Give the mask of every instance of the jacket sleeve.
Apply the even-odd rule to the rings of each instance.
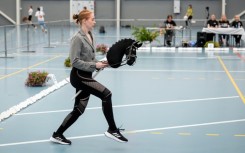
[[[87,61],[82,60],[80,56],[81,56],[82,53],[83,43],[79,37],[77,36],[76,36],[71,40],[70,57],[70,58],[72,66],[78,69],[89,72],[92,72],[96,70],[96,62],[92,60],[92,61],[89,62]]]

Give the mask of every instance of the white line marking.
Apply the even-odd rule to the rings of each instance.
[[[125,132],[122,133],[139,133],[148,132],[164,130],[179,129],[183,128],[196,127],[206,126],[213,125],[226,124],[230,123],[245,122],[245,119],[239,119],[237,120],[232,120],[224,121],[212,122],[196,124],[183,125],[179,126],[175,126],[159,128],[145,129],[140,130],[136,130]],[[48,142],[51,140],[47,139],[45,140],[39,140],[31,141],[27,141],[12,143],[0,144],[0,147],[12,146],[21,145],[32,144],[39,143]],[[92,135],[88,135],[72,137],[68,137],[68,139],[72,140],[77,139],[91,138],[104,136],[104,134],[96,134]]]
[[[191,59],[206,60],[215,59],[217,58],[212,58],[204,56],[202,57],[193,57],[191,56],[187,57],[189,56],[179,57],[150,57],[144,56],[140,57],[142,56],[136,56],[140,59]],[[232,56],[230,57],[226,56],[222,56],[222,60],[224,57],[224,59],[235,60],[239,60],[236,56]]]
[[[199,59],[206,60],[210,60],[210,58],[205,56],[201,57],[191,56],[186,56],[180,57],[182,56],[176,57],[165,57],[149,56],[139,56],[141,55],[137,56],[139,60],[140,59],[194,59],[201,60]],[[53,53],[39,53],[31,54],[31,56],[34,57],[49,57],[57,54],[61,54],[62,56],[60,57],[67,57],[67,53],[61,52],[55,52]],[[30,55],[30,54],[16,53],[13,55],[21,57],[29,57]],[[226,59],[239,60],[236,56],[223,56],[224,59]],[[165,53],[170,53],[168,52],[162,52]]]
[[[143,103],[136,104],[120,105],[113,106],[113,108],[132,107],[139,106],[155,105],[162,104],[167,104],[180,103],[191,102],[204,101],[217,100],[226,99],[230,99],[239,98],[239,96],[231,96],[229,97],[223,97],[209,98],[197,99],[181,100],[166,101],[160,102]],[[50,111],[36,112],[24,113],[20,113],[14,115],[18,116],[27,115],[44,114],[55,113],[71,111],[71,109],[67,109],[69,110],[62,110]],[[100,108],[102,107],[92,107],[88,108],[85,109],[89,110],[102,109]]]
[[[200,73],[225,73],[225,71],[221,70],[211,71],[213,70],[174,70],[170,69],[172,70],[169,70],[165,69],[167,70],[158,69],[154,70],[150,69],[149,70],[145,69],[120,69],[106,68],[108,69],[104,69],[104,71],[108,71],[125,72],[183,72]],[[45,67],[43,68],[34,68],[30,69],[30,70],[34,69],[32,70],[38,69],[38,70],[42,69],[51,70],[72,70],[69,68],[49,68]],[[18,68],[8,68],[0,67],[0,70],[8,70],[6,69],[15,70],[24,69],[20,67]],[[245,71],[231,71],[229,72],[238,73],[245,73]]]
[[[177,126],[168,127],[160,128],[154,128],[150,129],[136,130],[130,132],[137,133],[145,132],[158,131],[163,130],[178,129],[182,128],[195,127],[205,126],[212,125],[225,124],[230,123],[245,122],[245,119],[240,119],[236,120],[230,120],[226,121],[210,122],[206,123],[194,124],[187,125]]]
[[[151,69],[147,70],[143,69],[139,70],[141,69],[108,69],[110,68],[103,70],[105,71],[114,71],[121,72],[119,71],[124,72],[184,72],[199,73],[225,73],[225,71],[221,70],[211,71],[213,70],[164,70],[160,69],[162,70],[157,69],[155,70]],[[229,72],[238,73],[244,73],[245,71],[231,71]]]
[[[37,68],[32,68],[28,70],[38,70],[42,69],[43,71],[43,69],[48,70],[64,70],[62,71],[67,70],[71,70],[71,68],[52,68],[44,67],[41,67]],[[10,68],[0,68],[0,70],[17,70],[25,68],[23,67],[18,67],[20,68],[16,67],[13,67],[15,68],[8,67]]]
[[[29,54],[20,53],[16,53],[12,54],[15,56],[24,57],[31,57],[29,56],[34,57],[32,56],[37,57],[46,57],[53,56],[59,54],[63,55],[60,57],[67,57],[67,53],[61,52],[55,52],[53,53],[36,53],[32,54],[28,53]]]

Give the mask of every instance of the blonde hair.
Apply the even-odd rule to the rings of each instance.
[[[77,25],[80,21],[80,24],[84,18],[85,19],[87,20],[93,12],[88,10],[82,10],[79,14],[75,14],[73,15],[73,19],[76,20]]]

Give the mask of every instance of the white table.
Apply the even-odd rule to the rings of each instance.
[[[243,28],[204,28],[203,27],[202,32],[210,33],[221,34],[236,35],[242,35],[242,40],[245,41],[245,32]]]
[[[146,27],[146,29],[152,30],[156,30],[165,29],[167,28],[154,27]],[[183,26],[176,26],[171,30],[182,30],[183,28]]]
[[[204,28],[203,27],[202,32],[212,33],[221,34],[226,34],[239,35],[243,35],[245,32],[243,28]]]

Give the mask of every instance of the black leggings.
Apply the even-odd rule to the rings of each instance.
[[[32,22],[32,15],[29,15],[28,18],[29,21],[34,28],[35,26]]]
[[[240,44],[241,39],[242,35],[233,35],[233,36],[235,39],[236,44]]]
[[[83,91],[76,97],[74,106],[73,111],[69,113],[57,131],[57,133],[63,134],[63,132],[71,126],[84,112],[88,103],[90,95],[91,94],[101,99],[102,101],[102,109],[105,117],[108,123],[110,131],[111,130],[116,130],[116,127],[113,115],[112,105],[111,98],[112,94],[111,93],[108,89],[98,82],[92,78],[92,73],[90,72],[86,72],[73,68],[71,72],[70,79],[70,81],[73,87],[76,88],[76,94],[79,90]]]
[[[186,26],[188,26],[188,21],[190,23],[192,19],[192,16],[188,16],[188,19],[184,22],[186,22]]]

